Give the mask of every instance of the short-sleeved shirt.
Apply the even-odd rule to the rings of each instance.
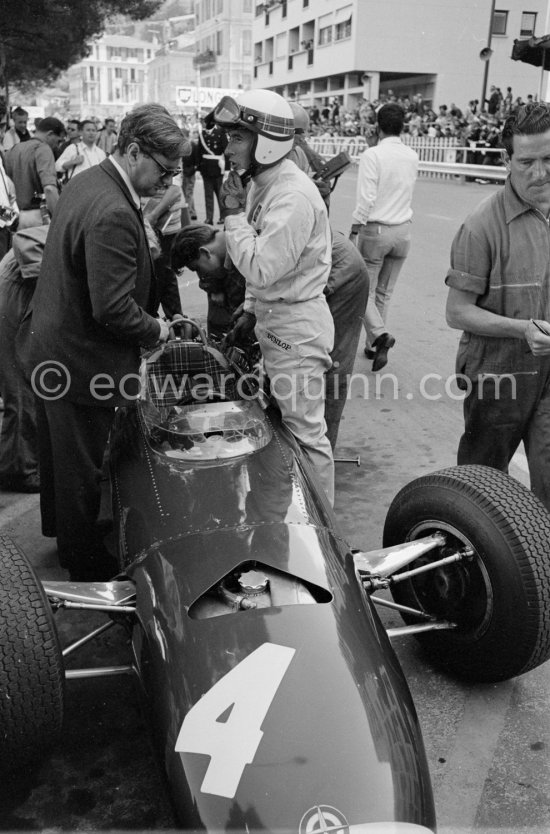
[[[6,154],[5,169],[14,183],[19,210],[27,210],[38,207],[38,203],[34,198],[35,193],[42,194],[47,186],[57,186],[57,176],[53,151],[47,143],[36,137],[28,141],[17,144]]]
[[[477,305],[498,315],[516,319],[549,318],[550,256],[550,227],[542,214],[519,198],[508,179],[503,189],[487,199],[469,215],[456,234],[451,251],[451,266],[446,277],[446,285],[459,290],[474,293],[478,296]],[[540,361],[527,350],[525,340],[519,339],[483,336],[466,332],[461,337],[457,359],[457,372],[473,378],[479,373],[499,373],[534,372],[538,367]]]

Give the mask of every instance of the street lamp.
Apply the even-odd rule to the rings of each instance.
[[[483,111],[485,103],[488,82],[490,58],[491,58],[493,51],[491,47],[493,30],[494,15],[496,0],[492,0],[487,41],[487,45],[480,53],[480,57],[485,63],[484,70],[483,83],[480,104],[481,111]]]

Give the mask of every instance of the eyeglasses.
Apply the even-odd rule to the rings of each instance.
[[[182,168],[180,167],[173,169],[168,169],[153,155],[142,150],[143,155],[148,157],[152,159],[160,169],[162,178],[178,176],[182,172]]]

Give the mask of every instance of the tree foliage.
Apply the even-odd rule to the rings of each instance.
[[[0,0],[0,90],[8,90],[8,84],[23,88],[38,84],[49,85],[63,72],[89,54],[91,40],[102,33],[108,20],[118,15],[124,15],[136,20],[145,19],[154,14],[162,4],[162,0]]]

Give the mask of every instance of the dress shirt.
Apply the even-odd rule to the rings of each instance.
[[[84,158],[82,162],[67,171],[69,179],[85,170],[98,164],[104,160],[106,156],[105,152],[95,144],[90,146],[81,141],[76,144],[71,144],[66,147],[56,162],[56,171],[63,174],[66,170],[63,166],[65,162],[72,159],[78,155],[82,155]]]
[[[128,175],[126,172],[115,159],[113,155],[109,155],[109,162],[114,165],[119,174],[122,178],[128,189],[131,195],[133,201],[137,208],[141,210],[141,199],[134,188]]]
[[[406,146],[397,135],[384,138],[375,146],[364,151],[360,158],[356,194],[356,206],[352,216],[354,223],[361,224],[372,222],[387,225],[397,225],[411,221],[412,214],[411,205],[414,185],[418,171],[418,156],[415,151]]]
[[[5,172],[1,159],[0,160],[0,206],[11,208],[16,211],[19,211],[16,199],[14,185]],[[0,229],[5,227],[10,224],[0,219]]]

